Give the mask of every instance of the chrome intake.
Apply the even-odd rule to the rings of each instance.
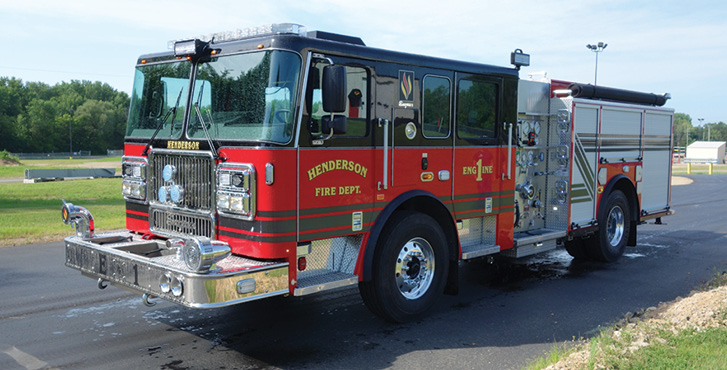
[[[62,219],[65,224],[73,225],[75,227],[77,236],[86,239],[90,239],[94,237],[94,219],[91,213],[85,208],[80,206],[76,206],[71,203],[67,203],[62,199],[63,204],[62,211]]]

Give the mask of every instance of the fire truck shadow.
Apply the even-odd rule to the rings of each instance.
[[[565,251],[556,251],[538,257],[489,263],[485,259],[462,264],[460,272],[461,291],[458,296],[444,296],[428,316],[417,322],[402,324],[392,324],[379,319],[366,309],[355,287],[318,295],[302,297],[279,297],[216,310],[204,311],[169,308],[167,314],[158,315],[159,320],[169,325],[171,331],[180,330],[195,335],[210,344],[208,352],[232,356],[238,366],[260,368],[271,366],[279,368],[388,368],[401,357],[413,352],[477,347],[495,344],[495,334],[484,335],[471,325],[473,317],[477,318],[477,327],[485,324],[491,315],[506,315],[500,311],[507,310],[509,298],[502,295],[518,294],[521,298],[537,291],[527,288],[548,280],[580,277],[591,272],[611,268],[597,263],[574,263]],[[498,345],[520,345],[531,342],[534,338],[525,337],[497,340]],[[493,332],[502,335],[508,331],[503,327],[495,327]],[[368,361],[360,362],[362,355]],[[350,362],[359,357],[355,364]]]
[[[609,265],[600,263],[573,259],[564,249],[558,249],[550,252],[520,259],[514,259],[504,258],[488,260],[476,260],[470,263],[464,263],[461,269],[464,281],[475,281],[482,285],[502,291],[518,291],[524,289],[525,284],[537,280],[548,280],[580,277],[592,271],[611,269]]]

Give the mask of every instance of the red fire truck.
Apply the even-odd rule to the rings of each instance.
[[[391,321],[405,321],[421,317],[443,293],[456,293],[459,262],[496,255],[516,259],[563,246],[576,258],[613,262],[636,243],[636,225],[670,214],[670,183],[673,110],[661,107],[669,96],[542,79],[519,80],[519,67],[529,65],[529,56],[518,49],[511,56],[513,69],[370,48],[360,38],[306,29],[298,24],[273,25],[171,42],[169,51],[141,56],[137,62],[122,165],[127,231],[95,234],[93,217],[86,208],[63,202],[63,221],[76,226],[76,235],[65,239],[66,265],[97,281],[100,289],[110,284],[143,294],[143,301],[151,306],[157,297],[193,308],[215,308],[278,295],[300,296],[357,284],[364,301],[373,312]]]

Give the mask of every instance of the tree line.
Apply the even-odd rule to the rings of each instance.
[[[675,113],[674,122],[674,147],[684,147],[696,141],[714,141],[727,142],[727,126],[724,122],[712,123],[706,123],[699,126],[694,126],[690,115],[683,113]]]
[[[69,152],[71,145],[74,152],[81,151],[89,151],[93,154],[106,154],[106,149],[122,149],[129,106],[129,96],[124,92],[118,91],[106,83],[74,80],[70,82],[63,82],[52,86],[39,82],[27,82],[11,77],[0,77],[0,150],[6,150],[13,153],[28,152],[46,153],[53,152]]]
[[[28,152],[68,152],[72,144],[73,151],[90,151],[94,154],[105,154],[107,149],[121,149],[123,144],[130,100],[126,93],[118,91],[106,83],[74,80],[70,82],[63,82],[52,86],[39,82],[27,82],[11,77],[0,77],[0,151],[6,150],[13,153]],[[674,120],[674,146],[685,146],[695,141],[705,140],[718,141],[727,141],[727,124],[720,122],[695,126],[690,115],[676,112]]]

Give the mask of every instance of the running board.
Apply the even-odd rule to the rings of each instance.
[[[504,256],[514,258],[520,258],[548,251],[555,249],[557,246],[557,239],[562,238],[566,236],[566,232],[562,231],[545,229],[536,230],[516,233],[514,236],[514,248],[506,250],[501,253]]]
[[[531,231],[515,233],[514,238],[514,245],[517,247],[526,246],[530,244],[538,243],[556,239],[561,238],[566,236],[566,231],[560,231],[545,229]]]
[[[472,245],[462,246],[462,255],[461,259],[466,260],[485,256],[493,254],[499,253],[501,249],[499,245]]]
[[[342,287],[356,285],[359,279],[357,275],[334,271],[327,271],[322,273],[310,274],[306,277],[304,273],[299,273],[299,280],[294,291],[294,296],[301,296]]]
[[[556,248],[557,244],[555,239],[543,242],[538,242],[524,246],[517,247],[500,252],[502,256],[513,258],[520,258],[552,250]]]

